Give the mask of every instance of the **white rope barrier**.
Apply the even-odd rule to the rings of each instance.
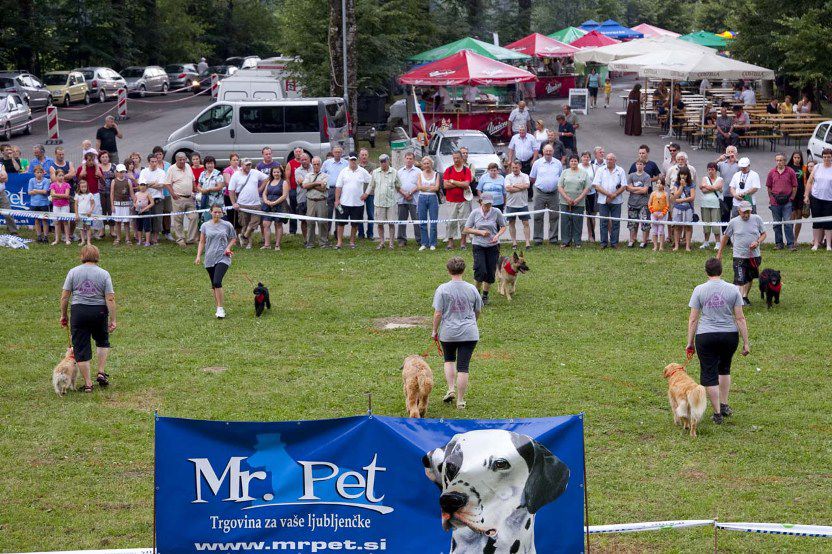
[[[767,534],[789,535],[794,536],[832,538],[832,526],[810,525],[775,523],[752,523],[746,522],[728,523],[718,522],[714,525],[720,529]]]
[[[588,530],[589,534],[600,534],[649,531],[678,528],[683,528],[705,526],[713,525],[716,520],[709,519],[705,520],[685,520],[663,521],[645,522],[621,524],[616,524],[589,526]]]

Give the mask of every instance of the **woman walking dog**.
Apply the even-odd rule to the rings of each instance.
[[[223,219],[223,206],[216,204],[211,207],[211,220],[203,223],[200,229],[200,238],[196,257],[194,263],[199,266],[203,251],[205,252],[204,266],[208,273],[216,306],[216,318],[221,319],[225,318],[224,301],[224,295],[222,287],[222,281],[231,263],[232,247],[236,244],[237,236],[233,226],[229,221]]]
[[[460,257],[453,257],[445,264],[452,280],[438,286],[434,295],[433,306],[435,311],[433,319],[432,338],[441,342],[444,358],[444,371],[448,390],[442,401],[449,403],[456,399],[457,409],[466,408],[465,396],[468,386],[468,377],[470,360],[479,338],[479,332],[477,323],[483,304],[479,293],[475,287],[462,279],[465,268],[465,261]]]
[[[90,373],[90,361],[92,357],[91,338],[95,340],[98,363],[97,381],[102,388],[109,385],[108,375],[105,371],[106,363],[110,348],[109,333],[117,329],[116,308],[113,285],[110,274],[105,270],[99,267],[100,253],[96,246],[88,244],[81,247],[81,264],[73,268],[68,272],[63,288],[60,304],[61,314],[60,323],[63,328],[69,324],[74,356],[85,383],[83,390],[89,394],[94,389]],[[72,307],[69,321],[67,315],[68,307],[70,303]]]
[[[493,207],[493,195],[489,193],[483,193],[480,198],[481,207],[472,211],[465,223],[463,233],[473,235],[474,276],[477,290],[482,292],[482,303],[487,305],[490,286],[494,283],[499,256],[499,238],[505,232],[507,227],[505,219],[501,211]]]

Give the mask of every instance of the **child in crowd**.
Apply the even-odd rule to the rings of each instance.
[[[611,95],[612,90],[611,85],[611,80],[608,76],[605,81],[604,89],[605,99],[605,103],[604,107],[605,109],[609,106]]]
[[[80,232],[81,245],[87,244],[91,244],[92,234],[92,228],[91,221],[87,220],[82,222],[82,218],[89,218],[92,214],[95,207],[95,200],[93,196],[89,191],[87,180],[83,178],[79,180],[75,196],[75,215],[77,222],[77,227]]]
[[[41,165],[37,165],[34,169],[34,177],[29,180],[27,191],[29,196],[30,210],[38,212],[49,212],[49,205],[50,183],[45,177],[45,172]],[[48,243],[49,224],[49,220],[45,219],[35,219],[34,223],[34,227],[37,237],[37,243]]]
[[[148,187],[146,183],[139,183],[138,188],[140,189],[134,195],[134,208],[137,215],[149,214],[154,204],[153,198],[148,191]],[[144,234],[144,246],[147,247],[151,246],[150,237],[152,229],[152,218],[145,217],[136,219],[137,239],[137,244],[140,244],[141,235]]]
[[[126,175],[127,170],[125,164],[117,164],[115,176],[111,183],[111,189],[110,193],[111,203],[111,210],[114,216],[115,238],[113,244],[117,246],[120,242],[122,231],[124,231],[126,245],[131,245],[129,223],[130,225],[130,209],[133,204],[134,194],[133,189]]]
[[[65,181],[65,175],[64,171],[59,169],[55,173],[55,181],[51,183],[49,188],[53,214],[62,214],[67,217],[70,212],[70,184]],[[69,220],[63,220],[57,219],[54,221],[55,233],[55,239],[51,244],[56,245],[60,242],[62,228],[66,245],[71,245],[71,239],[70,224]]]
[[[651,228],[650,235],[653,245],[653,251],[664,251],[665,229],[666,225],[662,222],[666,221],[669,206],[664,184],[661,180],[656,182],[656,189],[651,193],[648,206],[651,216]]]

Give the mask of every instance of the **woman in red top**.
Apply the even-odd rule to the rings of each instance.
[[[470,186],[472,179],[471,169],[464,165],[462,154],[456,150],[453,154],[454,165],[445,169],[443,179],[446,201],[452,204],[452,211],[446,229],[448,250],[452,249],[454,239],[459,239],[461,248],[466,249],[467,236],[462,233],[463,225],[471,211],[470,202],[471,197]]]

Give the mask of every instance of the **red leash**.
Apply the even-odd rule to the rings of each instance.
[[[436,345],[439,356],[443,356],[443,352],[440,341],[439,340],[437,335],[435,338],[434,336],[434,341]]]

